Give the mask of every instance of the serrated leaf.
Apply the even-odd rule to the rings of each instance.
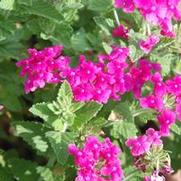
[[[74,129],[80,129],[82,125],[83,126],[85,124],[97,115],[100,110],[101,110],[102,106],[102,105],[95,102],[90,102],[88,103],[87,103],[80,109],[76,112],[75,113],[76,115],[73,126],[71,127]]]
[[[48,108],[47,103],[43,103],[45,102],[41,103],[38,103],[32,106],[29,110],[30,112],[36,116],[40,117],[41,118],[46,121],[48,121],[52,115],[53,116],[54,116],[53,112]]]
[[[179,122],[174,124],[171,126],[171,131],[175,133],[180,136],[181,136],[181,123]]]
[[[113,128],[111,130],[111,134],[114,138],[118,139],[122,139],[123,138],[124,140],[130,137],[132,137],[136,136],[136,134],[138,131],[135,124],[133,123],[135,122],[130,122],[126,120],[119,120],[121,121],[117,121],[113,124]]]
[[[85,125],[82,130],[86,136],[86,134],[89,135],[94,135],[99,136],[100,132],[104,126],[106,122],[105,118],[101,117],[97,117],[95,118],[88,122],[89,123]]]
[[[84,30],[82,29],[79,31],[71,37],[71,44],[73,49],[77,51],[84,52],[82,51],[90,50],[90,46],[88,41],[87,40],[86,34]]]
[[[112,0],[89,0],[88,3],[88,9],[95,11],[104,12],[105,11],[109,11],[107,10],[111,9],[112,5]]]
[[[61,23],[59,22],[63,20],[63,17],[62,16],[52,4],[44,1],[36,0],[32,0],[32,5],[26,6],[23,7],[23,11],[27,14],[31,14],[46,18],[51,20],[55,22],[56,23]]]
[[[44,128],[42,124],[32,122],[16,121],[18,122],[13,122],[13,124],[16,130],[17,136],[21,137],[24,141],[25,141],[40,153],[46,153],[48,149],[48,142],[44,135],[45,135],[46,131],[48,131],[48,130]]]
[[[130,106],[128,102],[122,102],[120,103],[115,107],[113,111],[118,114],[120,114],[123,118],[123,120],[128,120],[126,121],[133,122],[134,120],[134,119],[132,115],[132,113],[130,109]]]
[[[36,169],[38,174],[40,174],[40,178],[41,177],[43,181],[54,181],[53,175],[52,171],[48,168],[40,166],[39,165]]]
[[[74,139],[74,134],[69,132],[65,133],[58,132],[52,131],[46,133],[47,138],[48,138],[52,148],[53,148],[54,152],[59,163],[59,164],[64,165],[65,165],[67,161],[69,156],[70,156],[68,152],[67,153],[68,144],[73,143]]]
[[[112,28],[114,27],[114,21],[113,20],[108,18],[106,19],[103,17],[94,17],[94,20],[98,27],[99,26],[107,35],[111,35]]]
[[[133,118],[134,116],[137,120],[138,119],[143,123],[147,123],[147,121],[151,120],[155,120],[156,119],[156,115],[154,114],[156,114],[155,110],[151,109],[139,109],[141,110],[137,110],[133,112]]]
[[[64,81],[59,90],[57,97],[57,102],[59,102],[59,103],[63,101],[63,104],[68,105],[66,104],[70,105],[71,103],[73,98],[73,94],[70,86],[68,82],[66,81]]]

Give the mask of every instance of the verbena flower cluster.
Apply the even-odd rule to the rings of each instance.
[[[172,20],[177,20],[175,21],[181,20],[181,11],[179,10],[180,0],[115,0],[115,7],[123,9],[124,12],[129,13],[133,13],[136,8],[144,18],[151,24],[159,26],[161,29],[161,34],[168,37],[175,37],[175,33],[173,29],[172,22]]]
[[[161,137],[158,131],[156,131],[152,128],[149,128],[146,132],[146,134],[141,136],[139,136],[135,138],[131,138],[126,141],[126,144],[130,149],[133,156],[139,156],[149,151],[152,146],[162,145]]]
[[[109,138],[105,138],[104,142],[100,142],[95,136],[88,136],[86,140],[85,144],[83,148],[77,148],[77,146],[73,144],[70,144],[68,149],[70,154],[74,156],[75,159],[75,163],[78,168],[77,178],[74,180],[79,181],[121,181],[123,177],[123,172],[121,167],[121,163],[119,159],[119,155],[121,151],[117,146],[113,145]]]
[[[147,96],[140,98],[140,105],[144,108],[148,108],[155,109],[158,115],[157,117],[158,121],[160,124],[160,132],[162,136],[169,136],[169,132],[171,125],[173,125],[174,124],[176,120],[180,120],[181,108],[180,110],[181,105],[180,100],[179,102],[181,95],[181,76],[177,74],[174,78],[164,81],[163,80],[163,79],[159,73],[155,73],[155,74],[151,79],[152,82],[154,87],[152,91]]]
[[[62,54],[63,46],[56,46],[48,47],[42,50],[28,49],[29,57],[18,62],[16,65],[22,69],[20,75],[27,78],[24,85],[26,93],[32,92],[39,88],[43,88],[47,84],[55,84],[60,83],[66,79],[71,86],[75,101],[95,101],[99,103],[106,103],[111,99],[116,100],[120,100],[123,95],[129,92],[133,94],[135,99],[139,101],[140,105],[143,109],[153,109],[159,124],[159,130],[155,130],[151,127],[143,135],[127,139],[126,144],[135,160],[135,166],[144,172],[148,164],[146,158],[150,154],[156,149],[160,149],[163,145],[161,137],[170,136],[170,128],[177,120],[181,120],[181,75],[175,75],[175,77],[164,80],[161,73],[161,65],[157,63],[151,62],[146,58],[142,58],[134,63],[129,56],[129,49],[126,47],[112,46],[112,50],[110,54],[99,54],[96,61],[88,60],[84,55],[80,55],[77,67],[71,67],[71,58]],[[95,136],[88,136],[83,148],[79,148],[75,145],[71,144],[68,149],[69,153],[74,156],[76,165],[78,170],[76,181],[121,181],[123,177],[123,173],[119,159],[120,149],[112,143],[107,137],[102,143]],[[178,8],[180,0],[115,0],[115,6],[122,9],[127,13],[132,13],[136,8],[148,22],[161,27],[161,34],[170,37],[174,37],[175,35],[172,25],[172,20],[181,20],[181,13]],[[172,172],[171,167],[167,158],[166,153],[164,153],[165,158],[162,167],[153,171],[152,175],[144,178],[145,181],[163,181],[165,177],[161,176]],[[158,36],[152,34],[145,40],[140,40],[138,44],[141,50],[146,54],[150,53],[160,40]],[[113,37],[120,37],[126,40],[129,38],[129,30],[122,24],[114,29],[112,33]],[[154,87],[150,90],[150,83]],[[144,96],[145,89],[147,93]]]
[[[63,77],[63,73],[69,64],[69,58],[64,56],[61,56],[61,51],[62,53],[63,46],[52,46],[39,51],[35,49],[28,49],[29,58],[20,61],[16,64],[17,66],[22,68],[22,70],[20,74],[20,76],[27,76],[27,79],[25,83],[25,92],[28,93],[32,91],[34,91],[38,88],[42,88],[44,87],[46,83],[58,83],[60,82],[62,77]]]
[[[78,66],[74,68],[70,68],[70,58],[61,55],[62,46],[53,46],[40,51],[29,49],[30,56],[28,59],[22,60],[17,63],[17,66],[22,68],[20,76],[27,76],[27,79],[25,83],[25,90],[27,93],[36,89],[44,87],[46,83],[57,83],[61,82],[61,80],[66,78],[70,84],[74,93],[74,97],[76,101],[96,101],[101,103],[105,103],[111,98],[118,100],[120,96],[130,89],[128,84],[125,82],[129,82],[130,76],[124,73],[128,66],[126,62],[129,53],[128,48],[113,47],[113,52],[109,55],[99,55],[97,64],[90,60],[86,60],[85,56],[81,55]]]
[[[137,64],[134,64],[128,60],[129,52],[129,48],[113,47],[112,52],[108,55],[104,55],[102,54],[98,56],[98,61],[94,63],[90,60],[86,60],[85,56],[81,55],[79,59],[79,63],[77,67],[71,68],[70,63],[70,58],[66,56],[61,55],[62,46],[53,46],[40,51],[33,49],[29,49],[30,56],[29,58],[18,62],[17,66],[22,67],[21,76],[27,76],[27,79],[25,83],[25,91],[28,92],[33,91],[40,87],[40,88],[44,87],[46,83],[58,83],[65,79],[70,83],[76,101],[96,101],[100,103],[107,103],[109,99],[120,100],[121,96],[126,93],[131,91],[136,99],[139,100],[142,108],[147,108],[154,109],[157,113],[157,118],[160,125],[160,132],[162,136],[168,136],[170,127],[176,120],[181,118],[181,76],[177,74],[174,78],[164,81],[161,74],[161,68],[160,64],[151,62],[146,59],[140,59]],[[152,83],[154,88],[145,96],[142,95],[142,91],[147,84],[148,83]]]

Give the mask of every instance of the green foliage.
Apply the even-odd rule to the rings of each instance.
[[[58,162],[60,165],[64,165],[64,167],[67,163],[69,156],[70,156],[67,151],[68,145],[68,144],[72,143],[72,142],[75,138],[75,137],[74,133],[68,133],[70,132],[64,133],[57,132],[53,131],[51,131],[46,133],[46,137],[48,138],[52,148],[53,148],[54,153],[56,156],[56,158]]]
[[[30,145],[37,151],[41,153],[46,153],[48,148],[48,143],[46,137],[44,136],[47,130],[44,128],[42,124],[38,123],[31,122],[27,121],[20,121],[16,122],[13,122],[14,126],[16,130],[17,136],[22,137],[24,141],[25,141]]]
[[[15,0],[1,0],[0,4],[0,8],[6,10],[13,10],[13,7]]]
[[[16,62],[27,57],[27,48],[35,48],[40,49],[51,45],[60,44],[64,45],[64,54],[72,57],[72,67],[78,64],[78,55],[81,53],[85,54],[87,58],[97,62],[95,54],[111,53],[112,45],[117,45],[129,47],[130,51],[130,56],[128,60],[136,63],[142,57],[161,64],[164,78],[171,77],[174,73],[181,74],[181,58],[180,60],[181,46],[180,33],[179,25],[173,26],[178,32],[177,39],[162,38],[159,43],[149,54],[145,54],[139,47],[138,42],[142,39],[147,39],[151,29],[153,34],[159,34],[159,30],[154,27],[150,27],[141,17],[137,10],[132,14],[125,14],[121,9],[113,9],[113,0],[0,0],[0,105],[4,106],[3,111],[0,110],[0,146],[4,151],[0,151],[0,180],[5,181],[19,180],[24,181],[34,180],[41,181],[70,181],[75,179],[76,171],[73,161],[73,157],[68,154],[67,150],[68,144],[73,143],[81,145],[87,135],[95,135],[98,137],[109,137],[122,148],[123,152],[121,156],[122,164],[125,174],[125,181],[136,181],[141,180],[140,173],[133,168],[133,161],[129,151],[124,144],[127,138],[135,136],[144,131],[142,127],[149,125],[149,121],[154,122],[157,127],[156,112],[149,109],[140,109],[139,103],[130,94],[123,96],[120,102],[111,100],[107,104],[103,105],[96,102],[75,102],[70,85],[65,81],[59,86],[49,85],[45,87],[27,95],[24,93],[22,80],[18,75],[19,73],[15,65]],[[172,136],[169,139],[165,138],[165,148],[171,151],[172,163],[175,169],[180,169],[180,145],[181,127],[179,121],[171,127]],[[124,39],[112,37],[112,31],[119,23],[123,24],[129,28],[129,40],[125,41]],[[118,16],[117,21],[115,17],[116,12]]]
[[[124,140],[130,137],[134,137],[138,131],[136,127],[134,122],[134,118],[132,113],[130,109],[130,106],[128,102],[121,102],[114,108],[109,117],[109,120],[113,122],[112,123],[111,136],[112,136],[117,139],[124,139]]]
[[[86,104],[80,109],[81,110],[76,111],[76,115],[75,122],[73,126],[73,129],[81,129],[83,125],[89,122],[87,121],[89,121],[95,117],[100,110],[101,110],[102,106],[101,104],[97,104],[96,102],[90,102]]]
[[[88,0],[88,9],[95,11],[104,12],[110,10],[110,9],[112,6],[112,1],[110,0]]]

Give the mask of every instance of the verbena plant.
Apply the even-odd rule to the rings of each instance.
[[[181,13],[179,8],[180,0],[151,1],[135,0],[0,0],[0,116],[1,122],[0,149],[0,181],[28,181],[32,180],[45,181],[132,181],[143,180],[147,181],[164,180],[166,176],[180,168],[181,156],[180,150],[181,136],[181,77],[181,62],[180,55],[181,51],[180,28]]]

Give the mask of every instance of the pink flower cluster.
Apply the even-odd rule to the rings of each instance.
[[[85,56],[81,55],[79,63],[77,67],[73,68],[70,67],[70,58],[61,55],[62,46],[54,46],[52,47],[46,48],[40,51],[33,49],[29,49],[28,51],[30,55],[29,59],[22,60],[17,63],[17,66],[22,68],[20,76],[27,76],[27,79],[25,83],[25,90],[28,94],[28,92],[36,90],[37,88],[41,88],[45,86],[45,83],[58,83],[66,78],[70,84],[76,101],[96,101],[101,103],[105,103],[111,98],[116,99],[116,100],[120,99],[120,95],[124,94],[128,90],[130,85],[125,82],[129,82],[130,76],[124,73],[128,66],[126,62],[129,53],[128,48],[113,47],[113,52],[109,55],[101,55],[98,57],[99,61],[96,64],[89,60],[86,60]]]
[[[75,163],[78,167],[78,171],[77,176],[75,180],[78,181],[121,181],[123,177],[123,172],[121,166],[121,164],[119,158],[120,150],[117,146],[113,145],[109,138],[105,138],[104,142],[100,142],[97,138],[93,136],[89,136],[86,140],[85,144],[83,148],[77,148],[75,144],[70,144],[68,149],[69,153],[75,157]]]
[[[131,13],[136,9],[138,9],[141,15],[151,24],[160,26],[161,30],[161,34],[168,37],[174,37],[175,35],[174,30],[173,32],[172,20],[180,21],[181,19],[181,12],[179,8],[180,2],[180,0],[115,0],[115,7],[123,9],[123,11],[127,13]]]
[[[168,136],[170,133],[170,127],[175,123],[176,119],[181,120],[181,101],[180,103],[181,97],[181,76],[177,75],[175,77],[164,82],[160,74],[158,72],[149,80],[151,80],[154,86],[153,91],[148,95],[144,97],[140,98],[140,105],[144,108],[149,108],[154,109],[156,110],[158,115],[157,117],[158,121],[160,124],[160,134],[163,136]]]
[[[44,49],[40,51],[38,51],[35,49],[28,49],[29,58],[20,61],[16,64],[17,66],[22,68],[22,70],[20,74],[21,77],[27,76],[27,79],[25,83],[25,92],[28,93],[31,91],[35,91],[38,88],[42,88],[44,87],[46,83],[59,83],[64,76],[62,73],[68,68],[69,64],[69,58],[64,56],[61,56],[61,51],[62,53],[63,46],[52,46],[54,47],[49,47]]]
[[[113,47],[112,52],[108,55],[98,55],[98,62],[92,63],[94,61],[86,60],[85,56],[81,55],[78,66],[73,68],[70,67],[70,58],[62,55],[61,54],[63,46],[54,46],[38,51],[35,49],[28,49],[30,56],[28,59],[22,60],[17,63],[17,66],[22,68],[21,76],[27,76],[27,79],[25,83],[25,90],[27,93],[35,90],[40,87],[40,88],[44,87],[46,83],[58,83],[65,79],[67,79],[70,84],[76,101],[96,101],[100,103],[106,103],[111,98],[115,100],[120,100],[121,95],[131,91],[134,94],[135,98],[139,100],[142,108],[148,108],[155,109],[159,115],[157,117],[160,124],[160,132],[162,136],[168,136],[170,127],[177,119],[181,119],[181,76],[177,75],[173,78],[164,82],[160,72],[161,72],[161,68],[160,64],[150,62],[145,59],[140,59],[137,64],[137,65],[127,61],[129,54],[128,48]],[[152,83],[154,87],[152,91],[145,97],[142,96],[142,91],[144,87],[148,82]]]
[[[131,78],[124,72],[128,66],[126,62],[127,57],[129,52],[127,48],[114,47],[110,55],[99,55],[98,59],[100,60],[96,63],[91,62],[93,61],[86,60],[84,56],[80,56],[79,65],[75,68],[71,69],[67,78],[72,88],[74,95],[76,101],[96,101],[101,103],[105,103],[111,98],[118,100],[120,99],[120,95],[122,95],[129,89],[129,85],[126,82]]]
[[[160,72],[161,71],[161,67],[160,64],[151,62],[145,59],[140,59],[137,65],[135,64],[132,65],[129,70],[129,74],[131,78],[131,90],[133,93],[136,99],[140,99],[142,96],[142,89],[147,82],[150,81],[150,80],[156,72]]]
[[[130,148],[131,152],[132,155],[135,156],[139,156],[144,154],[149,151],[152,146],[158,145],[162,145],[161,137],[159,133],[159,131],[155,131],[153,128],[149,128],[146,132],[146,134],[135,138],[130,138],[126,141],[126,145]]]

